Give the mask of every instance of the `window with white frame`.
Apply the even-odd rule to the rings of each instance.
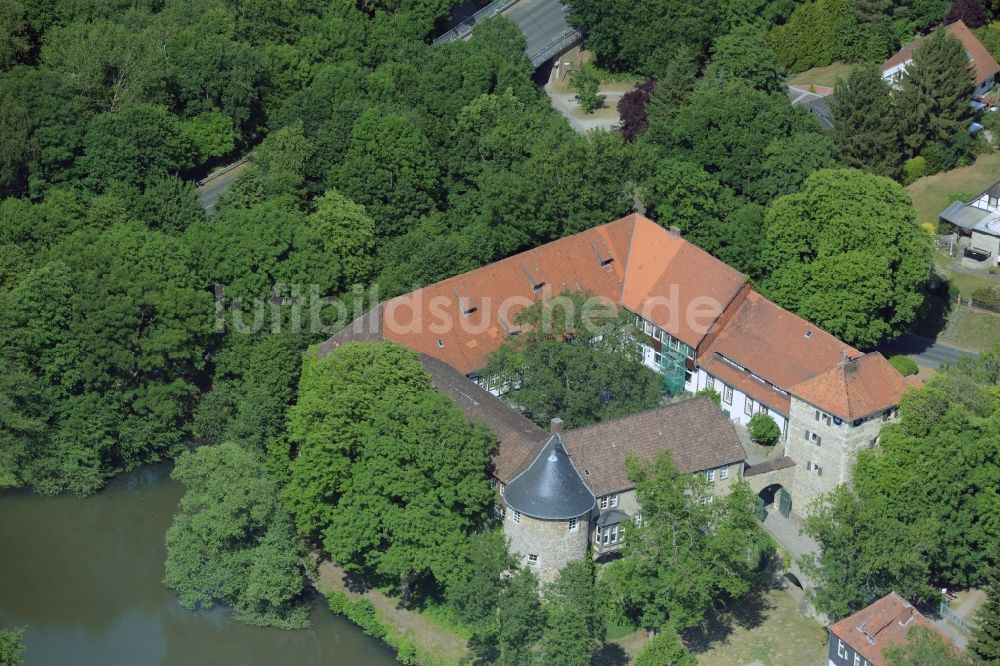
[[[702,497],[701,504],[704,505],[710,505],[714,503],[714,495],[708,495],[703,498]]]
[[[838,643],[837,650],[838,657],[845,659],[848,657],[848,652],[846,647],[842,640],[838,639]]]
[[[728,479],[729,475],[729,468],[727,467],[722,467],[720,470],[719,477],[722,481]]]
[[[519,524],[520,522],[521,515],[520,511],[516,510],[515,509],[512,513],[512,520],[514,524]]]
[[[499,483],[498,487],[499,491],[499,495],[502,497],[504,495],[505,485],[504,483],[500,482]]]
[[[610,495],[609,503],[610,507],[614,508],[618,506],[618,496],[617,494],[614,494]]]
[[[753,412],[753,408],[754,402],[748,395],[745,399],[745,406],[744,411],[746,416],[752,416]]]
[[[654,352],[654,361],[656,365],[662,365],[662,355],[658,352]]]
[[[598,541],[599,544],[607,546],[608,545],[613,545],[623,541],[624,533],[624,529],[618,524],[606,526],[599,530],[601,538]]]
[[[607,496],[602,496],[599,500],[599,507],[603,510],[608,508],[609,501],[609,497]]]
[[[643,330],[645,334],[651,336],[653,329],[653,325],[649,321],[644,321],[643,326]]]
[[[528,566],[538,566],[539,562],[539,556],[536,554],[528,554],[527,557],[527,562],[526,562]]]
[[[715,380],[714,376],[710,375],[708,375],[706,381],[706,388],[715,390],[714,389],[715,385]]]
[[[505,516],[505,507],[502,505],[494,505],[494,514],[495,518],[502,521]]]
[[[769,408],[762,404],[758,407],[760,407],[760,412],[766,415],[769,414]]]
[[[642,524],[642,517],[641,513],[637,513],[633,519],[636,526],[641,526]]]
[[[707,470],[705,473],[705,477],[708,482],[714,482],[715,480],[715,471],[714,469],[712,470]]]
[[[578,518],[571,518],[568,522],[568,531],[576,531],[578,528]]]
[[[733,399],[733,388],[729,386],[724,386],[723,391],[723,400],[725,404],[732,405]]]

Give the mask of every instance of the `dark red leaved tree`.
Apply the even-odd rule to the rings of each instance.
[[[648,127],[648,121],[646,107],[655,87],[654,79],[650,79],[621,97],[617,107],[620,118],[620,130],[624,138],[628,141],[632,141]]]
[[[945,17],[945,25],[950,24],[961,19],[969,28],[977,28],[986,24],[987,18],[984,8],[980,0],[953,0]]]

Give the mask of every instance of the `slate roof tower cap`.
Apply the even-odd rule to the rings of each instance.
[[[568,454],[559,434],[555,433],[548,440],[533,462],[506,486],[504,498],[507,505],[525,515],[544,520],[566,520],[584,515],[594,507],[596,498],[584,482]]]

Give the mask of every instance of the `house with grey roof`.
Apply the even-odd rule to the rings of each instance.
[[[957,236],[957,246],[962,255],[962,265],[973,268],[986,269],[1000,265],[1000,181],[998,181],[967,202],[954,201],[938,215],[942,221],[952,225]]]

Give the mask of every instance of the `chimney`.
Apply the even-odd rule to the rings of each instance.
[[[670,226],[668,230],[670,235],[674,237],[680,237],[681,235],[681,230],[676,226]]]
[[[901,627],[906,627],[913,619],[915,614],[914,611],[914,607],[909,604],[905,604],[900,614],[898,621]]]
[[[557,434],[562,433],[563,429],[563,419],[556,417],[551,419],[550,424],[550,434]]]

